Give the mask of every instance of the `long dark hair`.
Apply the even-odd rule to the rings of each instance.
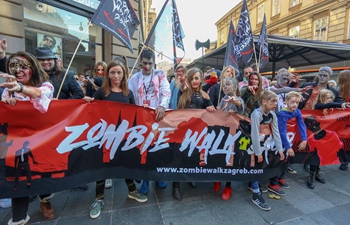
[[[187,108],[190,105],[191,101],[191,97],[194,92],[191,86],[191,81],[193,76],[197,73],[201,74],[200,75],[200,78],[203,79],[203,72],[199,69],[195,67],[188,70],[186,80],[187,85],[189,85],[190,86],[186,88],[180,98],[178,104],[178,108],[181,109]],[[209,95],[205,92],[202,89],[202,82],[200,82],[199,89],[204,99],[209,99]]]
[[[39,87],[45,82],[49,81],[49,77],[47,73],[44,70],[41,65],[38,61],[35,56],[30,53],[23,51],[18,51],[10,56],[7,61],[6,63],[6,67],[7,73],[10,73],[9,68],[9,66],[11,59],[17,56],[25,58],[29,63],[32,74],[29,81],[29,86]]]
[[[110,94],[111,90],[111,82],[108,75],[109,75],[109,73],[110,69],[116,66],[120,66],[122,68],[123,72],[123,78],[122,78],[120,87],[122,90],[124,96],[128,96],[129,92],[128,85],[127,86],[128,75],[126,67],[122,62],[113,60],[115,61],[112,61],[108,64],[106,72],[104,75],[104,77],[103,82],[101,87],[106,97]]]

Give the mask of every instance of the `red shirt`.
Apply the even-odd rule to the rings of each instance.
[[[316,148],[318,151],[318,155],[320,159],[320,165],[339,164],[340,164],[339,157],[338,159],[337,153],[342,147],[343,149],[343,144],[340,140],[338,136],[335,132],[328,130],[326,130],[326,136],[323,138],[319,140],[314,139],[314,134],[311,134],[308,138],[308,142],[310,149],[310,151],[314,151]]]

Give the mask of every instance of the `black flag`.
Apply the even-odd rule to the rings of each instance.
[[[230,25],[228,38],[227,42],[225,55],[224,66],[233,66],[236,71],[236,74],[240,73],[239,72],[239,68],[237,60],[237,50],[234,41],[235,43],[236,34],[232,20],[231,19]]]
[[[262,25],[259,38],[257,45],[257,46],[259,50],[259,57],[260,69],[263,69],[265,65],[269,62],[269,58],[268,43],[267,38],[266,21],[266,17],[264,13],[263,25],[262,23]]]
[[[106,0],[101,2],[91,20],[91,22],[99,26],[109,32],[113,35],[119,40],[133,53],[133,48],[131,39],[136,29],[140,23],[134,10],[129,0]]]
[[[238,24],[236,36],[236,41],[235,43],[238,49],[239,57],[245,64],[245,65],[249,65],[252,59],[253,55],[253,37],[251,29],[251,25],[246,0],[244,0]]]

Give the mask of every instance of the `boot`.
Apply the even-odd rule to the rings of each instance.
[[[315,172],[310,171],[309,174],[308,181],[307,179],[307,184],[308,188],[313,189],[315,188],[314,180],[315,178]]]
[[[327,182],[320,176],[319,171],[320,170],[319,167],[316,171],[315,180],[323,184],[324,184]]]
[[[51,194],[51,195],[44,198],[42,199],[39,195],[40,205],[40,210],[45,220],[51,220],[55,218],[55,212],[52,206],[50,201],[54,195],[55,194]]]
[[[178,200],[182,200],[182,195],[180,191],[179,183],[177,182],[173,182],[172,194],[174,198]]]

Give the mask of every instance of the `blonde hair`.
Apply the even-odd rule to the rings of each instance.
[[[292,91],[288,93],[287,94],[285,98],[286,101],[290,100],[292,97],[296,97],[297,99],[301,99],[302,97],[302,96],[299,92],[293,91]]]
[[[229,65],[229,66],[224,67],[222,71],[220,76],[221,80],[221,83],[223,81],[225,74],[226,70],[230,69],[231,67],[232,71],[232,75],[234,79],[236,77],[236,73],[234,67]]]
[[[277,98],[277,94],[269,90],[265,90],[261,92],[260,97],[260,101],[262,102],[263,100],[268,101],[272,98]]]
[[[335,97],[333,92],[328,89],[323,89],[323,91],[322,89],[318,95],[317,99],[317,103],[325,103],[327,95],[328,94],[330,94],[333,101]]]

